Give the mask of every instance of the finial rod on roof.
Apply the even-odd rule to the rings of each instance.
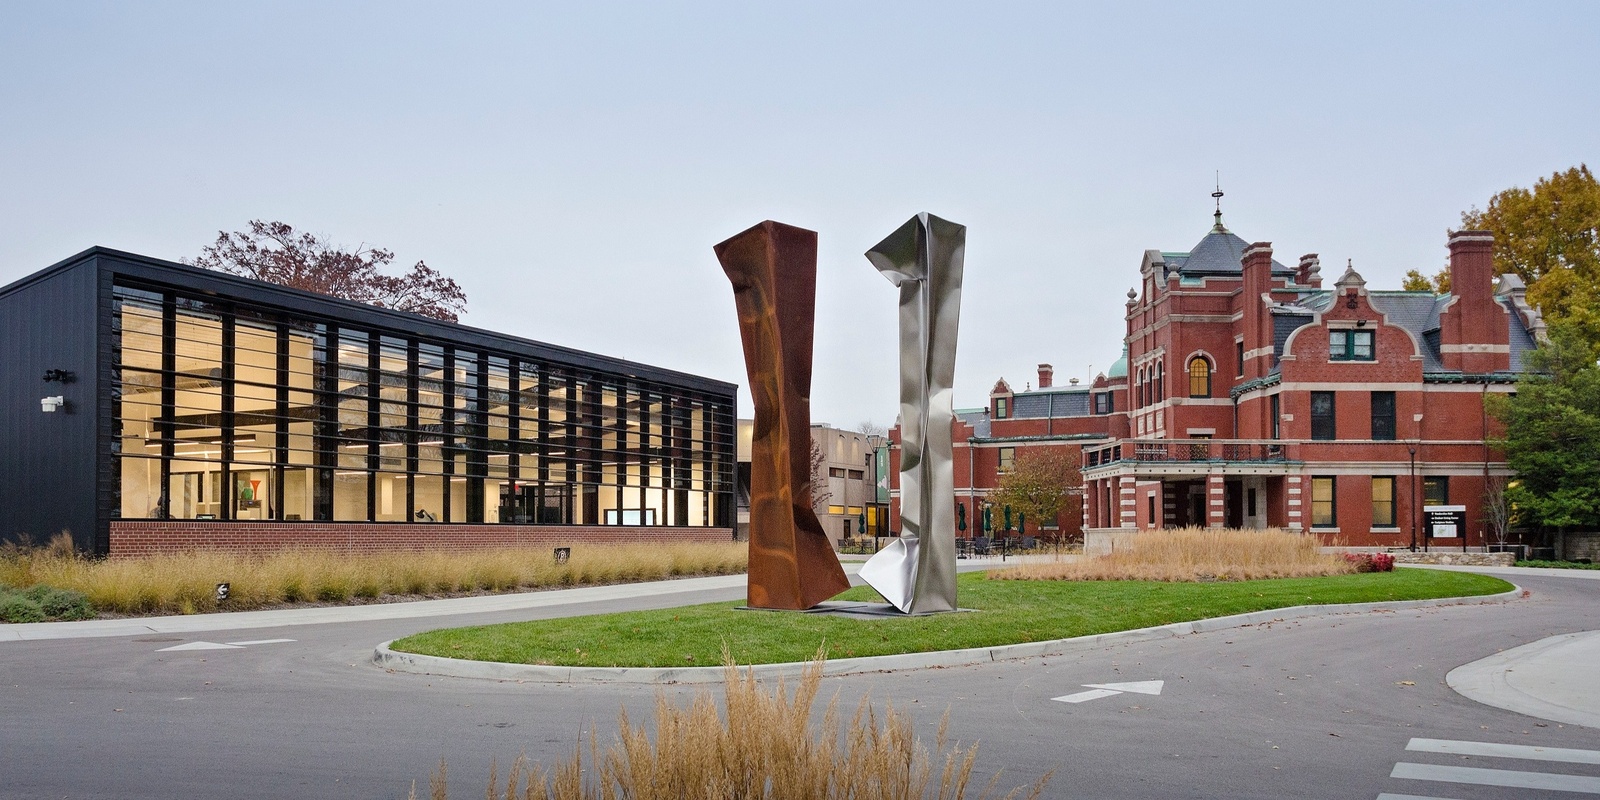
[[[1215,199],[1216,205],[1216,209],[1214,215],[1214,226],[1213,230],[1216,232],[1227,232],[1222,220],[1222,213],[1220,209],[1220,201],[1224,194],[1220,188],[1220,169],[1216,173],[1216,189],[1211,196]]]

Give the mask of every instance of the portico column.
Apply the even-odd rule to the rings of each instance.
[[[1098,486],[1098,480],[1091,480],[1083,488],[1083,500],[1081,512],[1082,516],[1082,528],[1086,530],[1095,526],[1091,523],[1097,519],[1099,501]]]
[[[1136,503],[1135,478],[1129,475],[1119,477],[1119,491],[1120,527],[1129,529],[1136,528]]]
[[[1303,492],[1304,478],[1300,475],[1290,475],[1285,478],[1284,482],[1287,498],[1287,527],[1290,531],[1299,532],[1304,530],[1303,507]]]
[[[1207,476],[1207,526],[1211,528],[1222,528],[1225,524],[1224,503],[1225,491],[1223,475],[1214,473]]]

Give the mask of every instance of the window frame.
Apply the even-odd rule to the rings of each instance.
[[[1337,528],[1337,481],[1336,476],[1312,476],[1309,511],[1309,523],[1311,528]],[[1318,500],[1318,488],[1319,484],[1327,487],[1328,495],[1325,500]],[[1325,506],[1326,510],[1325,521],[1319,522],[1318,510],[1320,506]]]
[[[999,447],[997,454],[997,473],[1004,473],[1010,472],[1015,466],[1016,447]]]
[[[1214,368],[1209,359],[1202,355],[1197,354],[1188,361],[1189,393],[1189,398],[1211,398],[1213,393],[1212,379]]]
[[[1309,391],[1311,440],[1316,441],[1337,441],[1337,393],[1332,391]],[[1318,410],[1318,401],[1324,397],[1327,402],[1327,413],[1319,415]]]
[[[1396,441],[1396,411],[1397,399],[1395,391],[1372,391],[1370,395],[1372,427],[1370,432],[1372,441]],[[1387,408],[1386,413],[1380,414],[1380,400],[1387,398]]]
[[[1397,482],[1395,476],[1371,476],[1372,528],[1394,528],[1398,526],[1397,504],[1396,499],[1397,491]],[[1379,486],[1387,486],[1388,492],[1387,500],[1379,501]],[[1380,515],[1380,503],[1386,504],[1387,517]]]
[[[1329,360],[1343,362],[1371,362],[1376,360],[1376,338],[1374,330],[1362,328],[1334,328],[1329,330]],[[1341,343],[1336,346],[1336,337]],[[1364,339],[1364,345],[1358,342]]]

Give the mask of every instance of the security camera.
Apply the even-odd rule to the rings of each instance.
[[[52,413],[65,404],[65,400],[64,396],[54,396],[40,399],[42,410],[45,413]]]

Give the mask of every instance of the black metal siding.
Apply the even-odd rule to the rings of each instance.
[[[0,541],[15,541],[25,534],[41,542],[65,529],[71,532],[79,549],[99,553],[100,526],[96,517],[96,440],[100,384],[97,366],[97,269],[93,257],[45,271],[0,293]],[[42,413],[40,399],[54,394],[66,397],[67,407],[50,414]],[[47,369],[70,370],[75,379],[67,384],[42,380]]]

